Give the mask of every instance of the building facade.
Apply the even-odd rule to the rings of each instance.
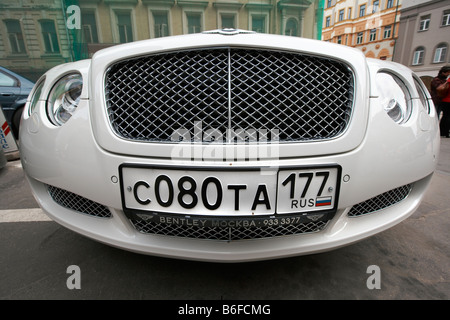
[[[399,38],[395,49],[394,60],[409,67],[413,70],[428,84],[431,78],[436,76],[441,67],[450,63],[449,44],[450,46],[450,2],[447,0],[410,0],[402,7],[399,32]]]
[[[368,57],[386,60],[392,60],[395,45],[398,35],[398,27],[400,19],[399,11],[401,7],[402,0],[325,0],[325,3],[322,34],[322,40],[328,41],[353,47],[360,49]]]
[[[321,38],[322,4],[324,0],[0,0],[0,65],[35,80],[51,67],[66,62],[87,58],[100,49],[122,43],[167,36],[194,33],[221,28],[231,28],[252,30],[257,32],[279,34],[317,39]]]

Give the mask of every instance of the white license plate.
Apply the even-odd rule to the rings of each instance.
[[[125,211],[151,212],[219,216],[248,216],[274,214],[287,214],[334,210],[337,204],[340,170],[338,166],[308,168],[282,168],[272,172],[264,170],[218,168],[210,169],[195,168],[191,169],[131,165],[125,164],[120,167],[122,198],[123,206]]]

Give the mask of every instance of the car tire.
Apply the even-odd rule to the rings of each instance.
[[[19,139],[19,135],[20,121],[24,107],[24,106],[17,108],[13,116],[12,121],[12,131],[15,138],[17,140]]]

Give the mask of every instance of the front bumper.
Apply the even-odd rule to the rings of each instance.
[[[234,241],[222,241],[204,240],[145,234],[137,232],[126,218],[121,210],[109,207],[113,217],[106,219],[77,213],[61,206],[52,200],[45,185],[33,179],[29,179],[34,195],[45,212],[54,220],[60,224],[78,233],[109,245],[138,253],[155,255],[165,257],[204,261],[221,262],[244,262],[287,257],[322,252],[348,245],[390,228],[410,216],[418,207],[423,195],[431,180],[431,175],[413,184],[414,188],[407,198],[401,202],[380,212],[356,218],[352,218],[347,215],[349,209],[340,209],[330,224],[321,232],[262,239]]]

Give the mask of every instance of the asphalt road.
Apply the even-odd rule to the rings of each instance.
[[[228,264],[183,261],[136,254],[111,247],[88,239],[58,225],[43,214],[32,197],[19,160],[11,161],[0,172],[0,299],[89,299],[220,300],[278,300],[327,299],[448,300],[450,296],[450,139],[443,138],[439,163],[430,188],[421,206],[411,217],[394,227],[370,238],[340,249],[324,253],[277,260],[250,263]],[[372,286],[379,283],[379,288]]]

